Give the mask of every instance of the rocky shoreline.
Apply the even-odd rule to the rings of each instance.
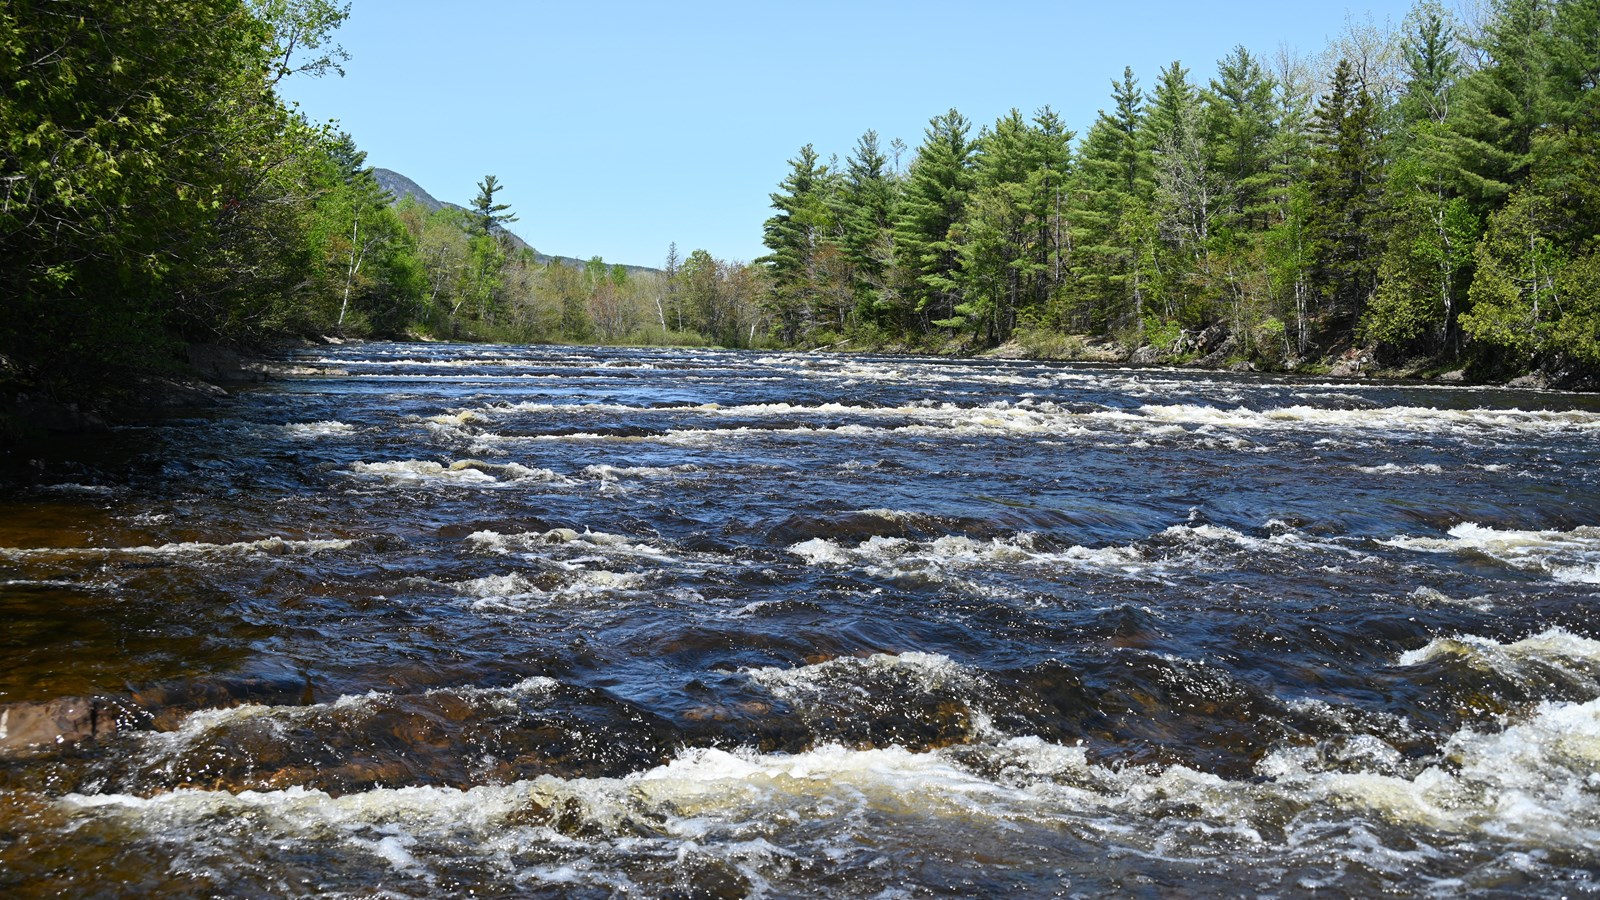
[[[1166,350],[1149,344],[1134,348],[1117,341],[1068,334],[1039,347],[1014,339],[1000,346],[982,350],[963,345],[933,347],[859,345],[847,341],[812,352],[934,356],[1167,367],[1222,372],[1500,386],[1510,389],[1600,391],[1594,377],[1572,372],[1520,372],[1507,378],[1474,372],[1467,366],[1448,368],[1431,359],[1398,365],[1381,363],[1369,348],[1353,347],[1333,356],[1304,360],[1288,359],[1272,364],[1240,357],[1236,344],[1224,329],[1214,328],[1183,336]],[[211,408],[226,402],[232,389],[284,377],[329,373],[327,368],[298,365],[274,357],[288,347],[242,350],[216,344],[191,344],[186,350],[186,371],[138,376],[121,389],[116,403],[65,401],[21,391],[0,398],[0,447],[12,445],[24,436],[90,434],[121,424],[141,422],[184,411]],[[340,338],[323,338],[322,343],[343,344]],[[289,347],[313,346],[315,342],[303,341]]]
[[[1200,340],[1191,339],[1165,350],[1148,344],[1134,348],[1112,340],[1090,340],[1077,336],[1042,351],[1014,340],[998,347],[978,352],[944,352],[939,355],[1015,360],[1032,360],[1178,368],[1206,372],[1260,373],[1296,377],[1324,377],[1370,381],[1422,382],[1504,387],[1510,389],[1551,390],[1589,392],[1600,389],[1594,378],[1578,372],[1519,372],[1515,374],[1476,373],[1469,364],[1441,365],[1438,360],[1421,359],[1399,364],[1381,362],[1371,348],[1353,347],[1334,355],[1303,360],[1289,359],[1274,365],[1240,357],[1226,338],[1216,343],[1206,344],[1203,331]]]

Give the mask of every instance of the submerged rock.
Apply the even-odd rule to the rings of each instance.
[[[0,705],[0,758],[26,756],[93,739],[118,730],[116,713],[104,701],[79,697],[40,702],[28,702]]]

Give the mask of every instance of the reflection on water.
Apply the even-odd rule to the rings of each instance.
[[[1555,393],[1299,381],[1043,364],[683,351],[372,344],[301,353],[310,375],[251,390],[225,411],[119,431],[0,496],[0,894],[711,896],[1585,894],[1600,874],[1600,553],[1600,401]]]

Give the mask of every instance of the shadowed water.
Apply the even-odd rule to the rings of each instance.
[[[1302,381],[1047,364],[685,351],[370,344],[299,353],[308,374],[248,391],[221,412],[118,432],[46,462],[35,482],[0,494],[0,702],[16,713],[63,697],[95,704],[95,739],[0,749],[0,892],[8,895],[679,896],[1101,896],[1376,895],[1580,896],[1600,891],[1600,401],[1556,393]]]

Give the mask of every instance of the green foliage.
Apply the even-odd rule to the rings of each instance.
[[[1570,360],[1589,367],[1600,363],[1600,256],[1592,248],[1576,256],[1552,236],[1556,207],[1550,198],[1531,190],[1521,190],[1489,220],[1487,231],[1477,250],[1477,272],[1469,292],[1472,308],[1460,321],[1465,333],[1493,350],[1509,354],[1514,360],[1561,364]]]
[[[490,174],[478,183],[479,193],[472,203],[469,214],[473,232],[479,237],[490,237],[507,224],[518,221],[518,217],[508,212],[510,208],[509,204],[495,203],[495,196],[502,188],[495,175]]]
[[[10,299],[0,330],[0,354],[33,366],[48,358],[51,376],[67,381],[104,379],[110,370],[135,364],[167,341],[169,333],[209,314],[216,285],[188,262],[207,257],[216,246],[240,239],[258,201],[258,185],[277,160],[268,148],[292,126],[263,76],[268,66],[268,29],[239,3],[224,0],[132,0],[81,4],[68,16],[54,3],[11,3],[0,10],[0,291]]]
[[[1309,221],[1308,238],[1323,302],[1323,328],[1338,335],[1358,320],[1376,284],[1378,229],[1383,174],[1374,97],[1359,83],[1348,60],[1341,59],[1335,70],[1332,86],[1317,108],[1313,127],[1315,139],[1307,181],[1315,214]]]
[[[1547,199],[1528,192],[1518,192],[1505,207],[1492,216],[1484,239],[1477,248],[1477,273],[1469,292],[1473,309],[1462,318],[1463,329],[1473,338],[1521,357],[1532,358],[1545,349],[1560,310],[1557,282],[1568,260],[1545,234],[1551,210]]]
[[[1496,0],[1473,44],[1438,0],[1420,0],[1393,41],[1378,33],[1339,43],[1331,71],[1319,72],[1283,54],[1272,69],[1244,46],[1229,51],[1201,91],[1178,61],[1164,67],[1148,95],[1128,68],[1112,82],[1110,101],[1075,148],[1063,124],[1047,109],[1030,123],[1014,110],[970,140],[968,122],[954,110],[933,119],[904,179],[885,179],[876,133],[862,137],[840,182],[822,176],[810,146],[773,200],[783,213],[767,224],[775,289],[768,301],[785,323],[779,335],[796,343],[849,332],[900,345],[982,347],[1013,339],[1048,355],[1061,349],[1052,335],[1076,334],[1178,346],[1180,330],[1222,326],[1234,351],[1269,366],[1316,365],[1315,355],[1363,342],[1393,358],[1491,356],[1520,365],[1595,366],[1594,284],[1600,241],[1600,0]],[[886,196],[896,197],[892,230],[883,227]],[[851,317],[822,316],[854,298]]]
[[[1171,349],[1177,345],[1182,335],[1182,330],[1178,323],[1171,321],[1163,321],[1154,316],[1147,316],[1142,320],[1143,343],[1152,347],[1164,350]]]
[[[1271,211],[1269,196],[1272,180],[1270,162],[1272,146],[1279,121],[1274,80],[1247,49],[1240,45],[1218,64],[1218,78],[1212,81],[1205,98],[1207,139],[1226,201],[1218,223],[1224,227],[1260,228],[1267,222]]]
[[[419,268],[404,230],[350,138],[309,124],[283,106],[272,89],[284,76],[333,72],[346,56],[327,41],[348,7],[319,0],[133,0],[73,3],[70,16],[56,3],[7,4],[0,19],[0,181],[5,195],[0,207],[0,279],[11,302],[0,328],[0,353],[32,368],[32,380],[64,393],[94,393],[131,371],[167,366],[185,340],[255,341],[293,333],[400,331],[420,296]]]
[[[1067,180],[1072,170],[1071,137],[1056,114],[1047,107],[1027,121],[1014,109],[979,139],[975,185],[963,223],[956,231],[960,266],[957,282],[966,300],[952,308],[955,315],[934,325],[972,332],[981,344],[994,345],[1007,339],[1021,317],[1034,317],[1056,297],[1067,276]]]
[[[838,177],[821,163],[813,147],[808,143],[790,163],[791,170],[776,193],[770,194],[775,215],[764,224],[764,242],[771,252],[760,260],[771,277],[773,288],[770,304],[780,317],[780,331],[791,341],[816,327],[817,322],[844,316],[856,305],[847,299],[851,288],[848,260],[838,242],[833,199],[838,190]],[[705,319],[714,333],[721,325]],[[693,269],[691,275],[704,275],[702,269]]]
[[[968,139],[971,123],[953,107],[946,114],[931,119],[909,174],[895,222],[896,259],[902,269],[901,291],[925,325],[957,318],[956,307],[960,301],[956,279],[959,266],[959,248],[955,233],[966,214],[968,197],[974,185],[973,163],[976,145]]]
[[[1437,353],[1447,349],[1464,297],[1481,228],[1480,219],[1466,198],[1449,195],[1425,158],[1410,155],[1395,164],[1389,190],[1390,227],[1378,274],[1378,288],[1361,321],[1361,333],[1368,341],[1406,352]]]
[[[1043,354],[1070,351],[1074,333],[1175,347],[1183,330],[1223,326],[1237,351],[1276,366],[1361,340],[1393,356],[1478,356],[1499,365],[1597,371],[1600,358],[1600,0],[1497,0],[1471,44],[1437,0],[1420,0],[1392,47],[1374,46],[1322,73],[1287,59],[1272,69],[1244,46],[1230,50],[1200,90],[1177,61],[1162,70],[1148,96],[1128,68],[1080,143],[1052,110],[1006,114],[978,134],[956,109],[932,118],[907,168],[900,167],[902,144],[865,132],[842,165],[807,145],[790,161],[762,234],[769,253],[752,266],[670,248],[663,272],[635,272],[597,258],[575,267],[540,258],[504,230],[516,220],[491,174],[464,211],[389,204],[352,138],[309,124],[276,97],[280,79],[336,73],[348,57],[331,38],[349,8],[336,0],[18,0],[0,5],[0,349],[10,380],[103,383],[162,364],[183,340],[261,340],[287,334],[427,334],[491,339],[817,346],[852,341],[977,348],[1014,339]],[[1388,80],[1365,53],[1398,61],[1403,80]]]

